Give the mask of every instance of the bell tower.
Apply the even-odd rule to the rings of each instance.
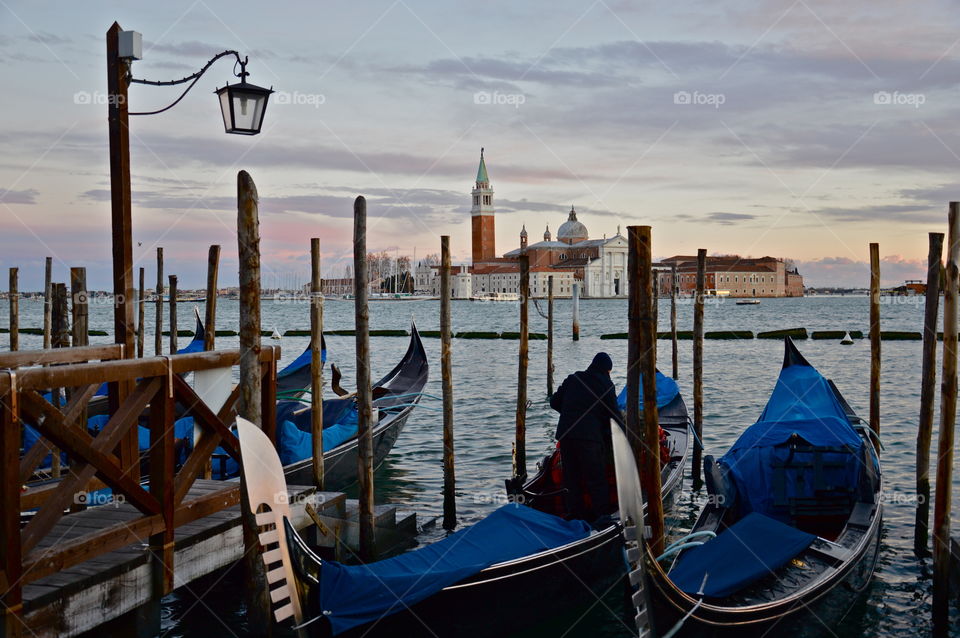
[[[491,188],[484,160],[484,150],[481,148],[481,157],[475,184],[472,194],[471,223],[472,229],[472,258],[474,263],[496,258],[493,197],[494,192]]]

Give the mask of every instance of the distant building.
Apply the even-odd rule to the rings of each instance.
[[[773,257],[745,258],[734,256],[708,256],[706,260],[705,279],[705,289],[719,295],[727,295],[731,297],[802,297],[804,293],[803,279],[795,267],[788,268],[782,259]],[[661,260],[661,265],[668,267],[676,266],[678,274],[678,293],[692,295],[696,288],[697,256],[675,256]],[[662,271],[659,278],[659,289],[662,294],[670,294],[670,274]]]

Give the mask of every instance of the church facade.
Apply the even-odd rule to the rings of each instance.
[[[531,244],[524,224],[517,247],[500,256],[496,256],[494,195],[482,151],[474,188],[471,193],[471,245],[472,265],[467,269],[460,267],[454,269],[454,298],[485,298],[495,295],[515,295],[519,293],[519,256],[524,253],[529,257],[531,297],[547,298],[549,281],[553,277],[553,294],[557,298],[572,297],[574,284],[580,285],[580,295],[584,297],[625,297],[628,293],[626,276],[627,256],[627,241],[620,231],[608,238],[590,239],[586,226],[578,218],[572,206],[566,220],[558,227],[555,240],[548,225],[541,241]],[[415,281],[419,290],[439,294],[439,279],[436,266],[418,264]]]

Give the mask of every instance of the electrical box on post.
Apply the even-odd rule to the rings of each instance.
[[[134,31],[121,31],[119,35],[119,58],[129,60],[138,60],[142,59],[142,33]]]

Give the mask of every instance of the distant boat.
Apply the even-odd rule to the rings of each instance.
[[[736,305],[758,305],[761,303],[759,299],[741,299],[736,301]]]
[[[278,340],[280,340],[282,337],[281,333],[275,328],[271,336],[271,339]]]
[[[493,292],[488,292],[473,296],[470,299],[474,301],[484,301],[507,302],[515,302],[520,300],[520,295],[517,293]]]
[[[854,341],[848,330],[840,342],[843,345],[851,345],[855,342]]]

